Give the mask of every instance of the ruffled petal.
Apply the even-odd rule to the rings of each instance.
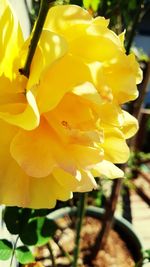
[[[26,95],[26,96],[28,103],[29,104],[25,104],[19,105],[19,109],[18,110],[18,106],[16,103],[9,105],[2,106],[1,105],[0,110],[3,110],[3,112],[0,112],[0,118],[7,122],[11,124],[22,128],[26,130],[31,130],[35,128],[39,125],[40,118],[38,108],[34,97],[31,91],[28,91]],[[8,108],[7,110],[6,108],[7,106]],[[5,108],[5,112],[4,111]]]
[[[61,186],[57,181],[53,175],[43,178],[38,178],[29,177],[19,165],[14,160],[11,156],[10,151],[10,147],[11,141],[17,133],[18,128],[4,122],[4,121],[0,120],[0,130],[1,128],[0,145],[1,149],[0,150],[0,203],[10,206],[16,206],[34,208],[51,208],[55,206],[57,198],[63,201],[69,199],[72,195],[69,189]]]
[[[93,84],[89,82],[86,82],[81,85],[75,87],[72,91],[75,95],[81,96],[84,99],[89,101],[87,102],[94,104],[91,106],[96,105],[101,106],[103,103],[104,102],[99,93],[96,89]]]
[[[63,36],[70,26],[87,24],[92,20],[92,16],[84,9],[76,5],[64,5],[60,6],[56,6],[51,8],[48,13],[44,27],[52,31],[63,34]]]
[[[90,191],[94,189],[97,189],[97,185],[95,180],[93,176],[90,171],[81,170],[77,170],[77,172],[75,176],[73,176],[69,173],[64,171],[65,170],[59,169],[58,168],[54,170],[53,174],[59,184],[63,187],[73,192],[86,192]]]
[[[101,105],[95,107],[96,111],[98,114],[100,118],[102,123],[113,126],[122,126],[124,119],[123,121],[123,116],[122,111],[120,107],[120,106],[113,102],[111,103],[104,103]]]
[[[136,61],[134,55],[130,54],[132,55],[126,56],[125,54],[121,54],[120,56],[115,59],[117,60],[107,65],[104,69],[104,74],[106,81],[107,85],[111,88],[115,99],[120,104],[124,103],[128,101],[136,99],[138,96],[138,92],[136,84],[140,82],[141,80],[141,72],[139,69],[138,63]],[[140,76],[139,74],[140,71]]]
[[[7,0],[2,0],[1,2],[0,17],[1,32],[0,33],[0,47],[1,51],[0,56],[0,63],[1,61],[0,68],[0,76],[4,73],[6,77],[7,77],[11,80],[13,78],[14,74],[14,61],[19,52],[21,45],[22,47],[23,41],[23,37],[20,26],[18,22],[18,20],[13,11],[13,10]]]
[[[12,139],[15,135],[17,132],[17,127],[15,127],[11,125],[7,124],[7,123],[0,119],[0,130],[1,128],[0,135],[0,168],[0,180],[4,181],[3,176],[6,170],[7,167],[8,169],[8,164],[10,160],[10,154],[9,152],[10,148],[10,144]]]
[[[125,139],[131,138],[134,134],[135,135],[138,130],[139,126],[138,128],[138,123],[137,119],[128,113],[129,112],[123,111],[123,115],[124,121],[122,128],[123,133],[125,137]]]
[[[28,206],[34,208],[52,208],[56,205],[56,201],[58,200],[62,201],[66,201],[71,198],[72,198],[72,192],[63,186],[60,185],[53,175],[50,175],[50,176],[43,178],[38,178],[40,179],[34,178],[30,178],[30,204],[26,206]]]
[[[46,72],[41,79],[37,91],[37,100],[39,108],[41,112],[47,112],[50,110],[54,109],[62,99],[63,97],[66,93],[71,91],[76,86],[85,82],[86,81],[90,81],[92,80],[90,71],[87,65],[78,58],[74,57],[70,55],[66,55],[51,66]],[[70,71],[68,73],[68,70],[72,70]]]
[[[104,156],[104,150],[99,147],[100,148],[96,148],[88,146],[83,146],[75,144],[77,145],[71,145],[71,152],[73,156],[77,163],[77,167],[78,165],[80,168],[88,170],[88,169],[92,168],[92,166],[96,164],[102,160]]]
[[[123,134],[119,129],[114,127],[114,128],[105,127],[104,130],[104,142],[101,146],[104,150],[104,159],[114,163],[123,163],[127,161],[129,157],[129,149],[125,141],[124,135]]]
[[[31,66],[29,79],[27,85],[27,89],[30,89],[36,85],[38,85],[44,72],[46,72],[47,69],[51,67],[51,65],[55,62],[60,58],[64,56],[68,49],[68,47],[67,43],[63,37],[56,34],[47,30],[43,30],[37,47],[32,62]]]
[[[22,130],[16,135],[12,141],[10,150],[11,152],[12,157],[16,160],[20,167],[25,171],[27,175],[35,177],[43,177],[47,176],[51,173],[53,169],[56,164],[55,160],[52,155],[51,148],[52,150],[52,144],[54,147],[54,141],[50,141],[54,139],[54,138],[46,124],[47,123],[41,122],[41,126],[36,129],[32,131],[28,131],[28,132]]]
[[[82,35],[75,39],[70,42],[70,52],[75,55],[90,61],[98,61],[103,62],[117,58],[122,52],[122,46],[120,42],[120,40],[116,34],[104,27],[99,27],[99,25],[92,25],[87,28],[87,29]],[[95,47],[92,50],[91,47]]]
[[[94,177],[91,172],[86,170],[82,170],[81,173],[82,177],[78,186],[75,191],[76,192],[88,192],[94,190],[92,189],[97,189],[98,187]]]
[[[94,167],[92,170],[92,174],[96,177],[100,176],[100,178],[111,178],[109,179],[120,178],[124,176],[124,175],[123,171],[116,166],[111,162],[106,160],[104,160],[102,161],[96,165]]]
[[[12,158],[8,164],[2,179],[0,181],[0,203],[10,206],[15,206],[33,208],[37,209],[42,208],[53,208],[56,204],[57,199],[63,201],[65,201],[72,197],[72,193],[67,189],[61,186],[54,177],[53,175],[43,178],[36,178],[30,177],[21,169]]]

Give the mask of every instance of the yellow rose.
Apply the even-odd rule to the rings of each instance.
[[[6,0],[1,0],[0,24],[4,31],[0,33],[1,60],[0,71],[0,100],[0,123],[1,127],[0,140],[0,203],[34,208],[51,208],[56,204],[56,200],[67,200],[72,196],[72,192],[85,192],[97,187],[94,176],[105,176],[112,178],[123,176],[123,172],[113,164],[126,162],[130,153],[125,140],[133,135],[137,129],[137,121],[130,115],[121,109],[120,104],[133,99],[137,96],[136,83],[141,80],[141,73],[133,55],[126,56],[123,44],[123,36],[118,36],[107,28],[108,21],[100,17],[93,19],[87,11],[77,6],[57,6],[50,9],[38,44],[31,65],[29,79],[20,74],[19,70],[24,64],[30,40],[24,41],[17,19]]]

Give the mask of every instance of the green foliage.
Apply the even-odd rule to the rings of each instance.
[[[144,259],[148,259],[149,263],[150,261],[150,249],[146,249],[148,250],[143,251],[143,257]]]
[[[36,245],[40,246],[46,244],[49,240],[51,236],[53,236],[57,228],[57,226],[54,221],[44,217],[39,217],[31,219],[30,219],[27,224],[25,224],[20,234],[20,238],[23,243],[27,245]]]
[[[4,217],[4,221],[8,230],[11,234],[20,234],[20,232],[22,232],[23,225],[27,223],[31,215],[32,211],[31,209],[24,209],[16,207],[7,207],[5,208]]]
[[[15,244],[13,248],[11,243],[7,240],[0,240],[0,259],[5,260],[9,259],[11,255],[15,255],[18,261],[22,264],[26,264],[34,262],[34,258],[28,246],[34,245],[35,246],[41,246],[48,243],[49,239],[53,236],[57,228],[56,223],[52,220],[47,218],[46,215],[50,212],[49,209],[34,210],[25,208],[11,207],[6,207],[4,213],[4,221],[9,232],[14,235],[18,235]],[[24,245],[20,247],[17,247],[17,242],[19,238]]]
[[[100,4],[101,0],[83,0],[83,4],[86,9],[88,9],[92,8],[95,13],[97,11]]]
[[[19,246],[21,247],[17,247],[15,251],[15,254],[17,259],[19,263],[23,264],[27,264],[31,263],[35,261],[35,259],[31,252],[27,246]]]
[[[0,260],[7,260],[11,257],[13,248],[12,245],[12,243],[5,239],[1,239],[0,242]]]
[[[11,234],[18,234],[18,235],[23,243],[27,245],[42,245],[46,243],[47,243],[50,238],[54,233],[57,228],[57,226],[54,221],[51,220],[45,217],[49,212],[49,210],[48,209],[38,210],[24,209],[16,207],[6,207],[4,214],[4,221],[8,230]]]

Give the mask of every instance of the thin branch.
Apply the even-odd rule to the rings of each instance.
[[[83,222],[84,215],[85,213],[86,199],[87,195],[86,193],[82,193],[80,199],[79,198],[79,203],[77,211],[78,212],[77,215],[77,222],[76,235],[75,246],[74,253],[73,262],[72,266],[75,267],[77,267],[79,254],[80,250],[80,238],[81,230]]]
[[[50,241],[46,244],[48,251],[49,249],[50,257],[52,262],[52,266],[55,267],[56,267],[56,263],[54,254],[53,253],[53,249],[51,245]]]
[[[114,215],[116,208],[118,200],[118,195],[119,197],[122,182],[122,178],[119,178],[115,180],[114,179],[113,183],[111,195],[107,203],[104,215],[102,222],[102,228],[97,235],[94,246],[92,247],[91,252],[89,256],[85,257],[84,262],[85,263],[89,264],[90,267],[94,266],[93,265],[92,261],[95,259],[99,251],[99,250],[103,249],[106,243],[109,232],[110,232],[113,221]]]
[[[13,249],[10,263],[10,267],[12,267],[13,260],[16,248],[19,237],[19,235],[18,235],[14,244],[14,245]]]
[[[41,34],[46,17],[50,6],[50,1],[44,0],[41,1],[40,9],[36,24],[31,40],[29,47],[28,53],[24,67],[19,70],[21,74],[29,78],[30,70],[30,68],[35,51]]]

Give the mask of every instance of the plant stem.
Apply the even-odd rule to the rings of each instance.
[[[104,247],[106,243],[109,232],[111,228],[114,216],[114,212],[115,212],[121,187],[122,182],[122,178],[119,178],[113,181],[113,182],[111,195],[106,205],[105,213],[103,219],[102,228],[97,236],[96,240],[91,252],[91,263],[96,256],[99,250],[104,248]],[[92,266],[92,265],[93,264],[89,265]]]
[[[12,267],[13,260],[15,252],[15,251],[19,237],[19,235],[18,235],[14,244],[14,245],[11,258],[10,267]]]
[[[56,243],[63,255],[67,258],[68,258],[69,262],[71,263],[72,262],[72,258],[68,252],[66,251],[65,250],[59,243],[57,239],[54,237],[53,236],[53,241]]]
[[[55,256],[54,256],[52,247],[50,241],[49,241],[46,246],[47,246],[48,249],[50,253],[52,264],[53,267],[57,267],[56,266]]]
[[[50,1],[46,0],[41,0],[41,3],[38,17],[36,23],[35,29],[34,29],[33,33],[29,47],[28,53],[24,67],[19,70],[21,74],[29,78],[30,72],[30,68],[31,64],[36,48],[37,45],[41,34],[46,17],[48,12],[49,8]]]
[[[132,43],[137,29],[137,25],[138,25],[141,13],[142,5],[144,2],[144,0],[139,0],[139,1],[136,13],[133,20],[131,31],[129,32],[128,41],[126,47],[126,51],[127,55],[129,54]]]
[[[132,215],[131,204],[130,195],[130,191],[129,186],[127,186],[124,184],[123,183],[122,189],[123,193],[122,193],[123,209],[122,207],[123,211],[122,214],[123,218],[124,218],[131,223],[132,223]]]
[[[76,236],[75,245],[73,261],[73,265],[71,266],[76,267],[77,267],[78,263],[78,259],[80,250],[80,238],[81,230],[83,222],[84,215],[85,213],[85,209],[86,203],[87,193],[82,193],[80,197],[77,211],[77,219]]]

